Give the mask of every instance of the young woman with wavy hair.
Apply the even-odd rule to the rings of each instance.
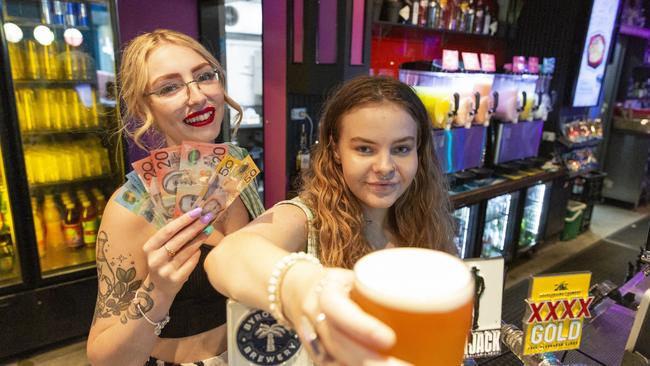
[[[350,269],[361,256],[375,250],[394,247],[419,247],[454,252],[450,207],[443,177],[433,152],[430,124],[425,108],[410,87],[396,80],[383,77],[359,77],[346,83],[329,98],[320,121],[320,144],[315,147],[311,167],[303,177],[303,185],[297,198],[279,203],[242,229],[226,237],[208,256],[205,266],[210,281],[219,291],[245,304],[268,311],[278,319],[294,326],[316,364],[375,365],[402,365],[401,361],[381,355],[375,350],[390,347],[396,339],[390,328],[364,312],[348,298],[348,292],[353,279]],[[319,259],[326,268],[320,267],[310,255]]]

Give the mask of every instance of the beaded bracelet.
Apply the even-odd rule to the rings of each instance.
[[[304,252],[295,252],[287,255],[278,261],[269,279],[267,289],[268,291],[269,307],[271,314],[281,326],[290,327],[290,325],[285,316],[282,307],[282,302],[280,298],[281,292],[281,287],[284,277],[290,268],[298,262],[301,261],[305,261],[322,266],[319,260],[313,256]]]
[[[149,323],[154,326],[154,333],[157,337],[158,336],[160,335],[164,327],[169,323],[170,319],[170,318],[169,314],[166,314],[165,318],[159,322],[155,322],[152,320],[147,316],[145,314],[141,308],[139,303],[137,301],[137,296],[138,292],[137,291],[133,300],[132,300],[139,312],[145,320]]]

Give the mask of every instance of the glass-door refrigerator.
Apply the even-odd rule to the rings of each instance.
[[[536,246],[542,239],[545,228],[547,214],[548,202],[550,198],[550,194],[551,182],[547,182],[529,187],[526,192],[517,248],[517,253],[520,254],[525,252]]]
[[[516,212],[519,196],[519,192],[513,192],[489,199],[486,203],[484,224],[483,228],[482,239],[481,257],[485,258],[498,257],[503,257],[506,262],[510,261],[513,256],[513,246],[514,240],[513,235],[515,227],[516,216]]]
[[[474,254],[474,245],[476,233],[476,225],[477,223],[479,204],[461,207],[453,211],[453,216],[455,223],[455,233],[454,242],[459,255],[462,258],[471,258]]]
[[[4,149],[7,176],[6,192],[11,195],[14,220],[17,237],[13,242],[13,250],[0,249],[0,253],[13,252],[13,268],[0,277],[1,322],[17,332],[0,332],[0,357],[86,334],[92,318],[96,289],[95,245],[99,223],[106,201],[124,177],[123,149],[118,137],[115,99],[116,9],[112,1],[1,0],[2,44],[2,103],[6,108],[1,117],[3,142],[9,145]],[[34,315],[44,312],[48,315],[42,317]],[[2,205],[10,213],[9,205]]]

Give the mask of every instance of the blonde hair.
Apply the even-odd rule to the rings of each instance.
[[[429,119],[425,108],[418,97],[409,86],[391,78],[364,76],[351,80],[338,89],[326,102],[320,122],[319,144],[314,148],[312,167],[303,174],[300,197],[314,210],[316,219],[314,223],[319,233],[320,257],[325,265],[351,268],[358,259],[373,250],[364,235],[365,221],[361,205],[344,180],[342,168],[335,158],[334,151],[340,135],[342,118],[347,113],[361,106],[385,103],[393,103],[408,113],[417,124],[417,144],[418,168],[413,182],[389,210],[388,219],[390,229],[400,245],[435,249],[457,254],[453,241],[453,223],[445,179],[434,154]]]
[[[121,104],[120,125],[120,131],[129,137],[141,148],[147,149],[142,142],[142,137],[156,125],[153,116],[144,95],[150,77],[146,66],[150,53],[162,44],[170,44],[187,47],[198,53],[223,76],[225,72],[215,57],[194,39],[182,33],[166,29],[159,29],[140,35],[131,40],[123,50],[118,80],[119,89],[118,100]],[[237,132],[243,114],[241,106],[224,93],[224,99],[227,104],[238,112],[233,135]],[[220,80],[225,90],[225,81],[223,77]],[[129,125],[135,122],[135,126]]]

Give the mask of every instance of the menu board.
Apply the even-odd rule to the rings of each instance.
[[[575,87],[572,105],[574,107],[589,107],[597,105],[602,87],[609,52],[611,48],[612,36],[620,0],[594,0],[586,37],[583,48],[578,76]]]

